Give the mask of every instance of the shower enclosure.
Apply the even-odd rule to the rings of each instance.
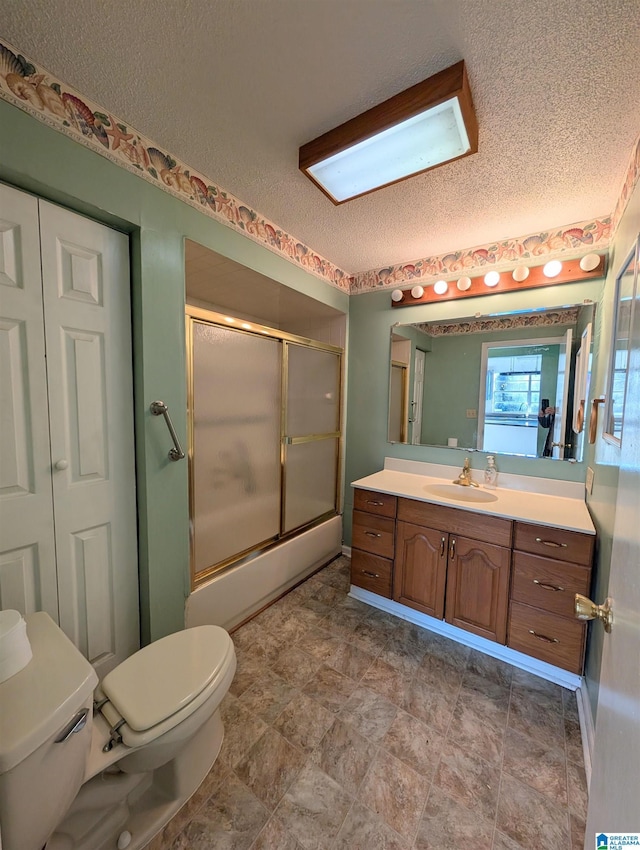
[[[339,490],[342,349],[199,308],[188,306],[186,320],[188,367],[190,508],[192,581],[195,586],[223,568],[337,514]]]

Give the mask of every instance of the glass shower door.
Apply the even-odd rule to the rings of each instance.
[[[192,578],[194,586],[219,571],[333,514],[337,509],[340,433],[341,349],[193,306],[188,306],[186,322],[189,386],[189,468]]]
[[[338,352],[285,342],[286,409],[284,416],[283,460],[284,464],[283,509],[283,533],[289,532],[336,510],[340,427],[340,384],[341,358]]]
[[[281,431],[281,344],[279,340],[256,335],[206,322],[193,320],[190,325],[192,361],[191,366],[191,482],[192,562],[194,575],[200,578],[241,554],[278,537],[280,531],[281,483],[280,435]]]

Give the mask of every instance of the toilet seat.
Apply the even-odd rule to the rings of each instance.
[[[174,728],[207,701],[222,684],[228,687],[227,672],[233,675],[235,658],[232,640],[225,630],[217,626],[206,625],[192,628],[166,636],[135,653],[108,674],[95,691],[95,696],[101,712],[112,728],[116,727],[123,743],[130,748],[142,747]]]

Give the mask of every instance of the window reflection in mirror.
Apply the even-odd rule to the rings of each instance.
[[[620,446],[622,437],[624,418],[624,402],[629,352],[629,336],[637,284],[638,262],[638,252],[640,248],[640,237],[627,257],[617,277],[614,298],[615,314],[610,354],[604,418],[604,437],[610,442]]]
[[[507,453],[531,457],[564,457],[568,388],[568,367],[570,363],[572,331],[569,327],[562,339],[554,337],[537,340],[507,340],[496,343],[483,343],[481,357],[481,391],[479,405],[478,450]]]
[[[455,320],[392,326],[392,360],[408,363],[408,396],[403,438],[397,439],[401,429],[389,430],[389,441],[438,446],[455,446],[466,451],[484,450],[492,453],[574,460],[582,459],[583,434],[577,411],[587,392],[585,388],[591,361],[591,335],[584,330],[593,322],[594,304]],[[404,346],[402,358],[398,357],[399,345]],[[578,349],[582,352],[575,371]]]

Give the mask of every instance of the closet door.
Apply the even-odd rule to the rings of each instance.
[[[55,526],[58,573],[60,625],[102,675],[139,647],[138,587],[129,264],[127,236],[41,200],[40,219]]]
[[[38,202],[36,198],[0,184],[0,541],[0,608],[13,608],[25,613],[43,609],[58,621],[57,585],[52,503],[42,295],[38,225]]]

